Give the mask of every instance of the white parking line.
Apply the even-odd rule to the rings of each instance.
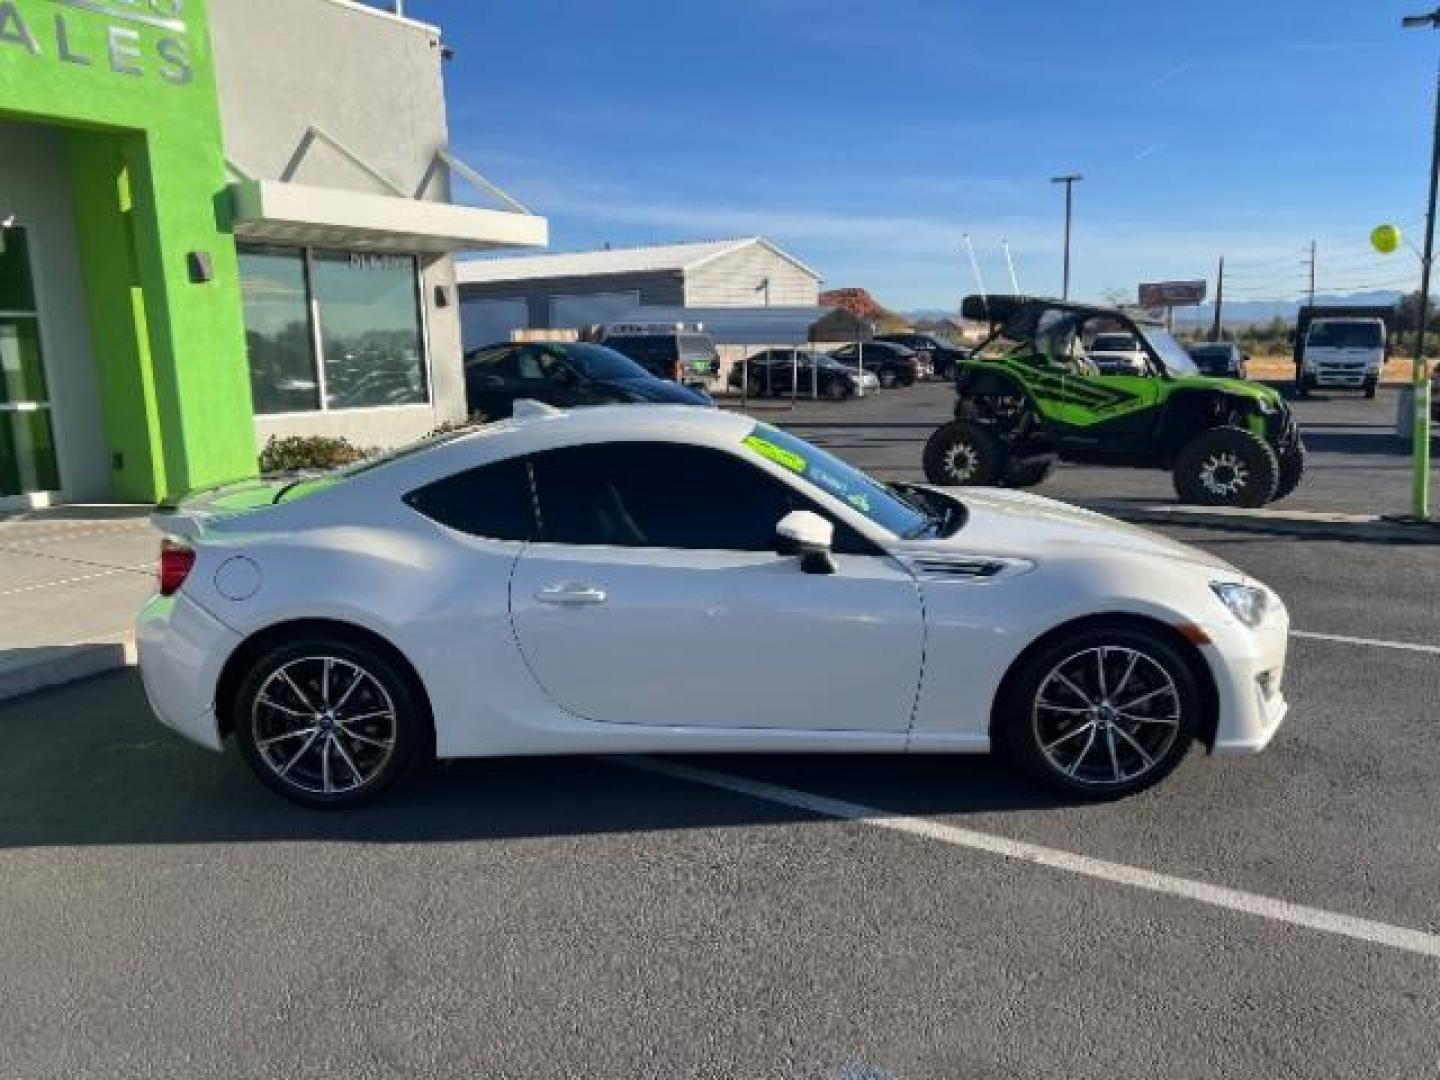
[[[917,817],[893,815],[873,807],[817,795],[761,781],[658,759],[628,756],[611,759],[633,769],[716,788],[836,819],[860,823],[1147,891],[1192,900],[1201,904],[1440,959],[1440,935],[1290,903],[1285,901],[1027,843]]]
[[[1291,637],[1303,639],[1415,652],[1433,655],[1440,655],[1440,646],[1433,645],[1312,632],[1300,631],[1291,631]]]

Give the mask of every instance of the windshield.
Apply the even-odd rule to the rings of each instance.
[[[922,510],[879,482],[828,453],[779,429],[759,423],[742,442],[747,449],[785,468],[812,486],[844,502],[897,537],[911,538],[920,536],[930,528],[934,520]]]
[[[1321,321],[1311,324],[1306,343],[1311,347],[1334,348],[1356,348],[1375,349],[1383,346],[1382,325],[1372,322],[1350,321]]]
[[[1194,361],[1181,345],[1163,327],[1140,324],[1139,329],[1146,342],[1157,355],[1169,373],[1176,376],[1195,375],[1201,374]]]
[[[550,350],[563,357],[581,374],[588,378],[599,380],[652,378],[648,372],[629,358],[616,350],[602,345],[588,344],[549,345]]]
[[[1132,352],[1138,347],[1134,338],[1127,334],[1102,334],[1095,338],[1091,347],[1093,351],[1122,352]]]

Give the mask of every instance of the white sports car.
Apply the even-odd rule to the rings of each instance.
[[[515,419],[422,443],[319,479],[251,482],[205,493],[155,515],[163,533],[159,592],[138,617],[140,665],[149,700],[164,724],[217,752],[231,736],[263,782],[299,803],[344,806],[375,796],[426,757],[632,752],[1003,752],[1048,782],[1079,796],[1112,797],[1145,788],[1170,773],[1196,739],[1217,753],[1257,753],[1271,740],[1287,709],[1280,689],[1289,617],[1274,593],[1208,554],[1065,504],[1011,491],[882,484],[790,434],[732,413],[665,406],[616,406],[564,412],[521,401]]]

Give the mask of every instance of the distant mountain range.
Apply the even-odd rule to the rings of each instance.
[[[1239,327],[1267,324],[1279,317],[1293,323],[1297,315],[1300,301],[1227,301],[1223,303],[1222,321],[1225,325]],[[1398,302],[1404,294],[1396,290],[1378,290],[1344,294],[1316,294],[1316,304],[1368,306],[1390,305]],[[954,318],[957,312],[940,309],[927,308],[907,311],[902,314],[914,321],[935,321],[947,317]],[[1176,324],[1188,326],[1197,321],[1197,312],[1195,308],[1176,309]],[[1207,324],[1213,321],[1214,305],[1208,302],[1199,309],[1199,317]]]

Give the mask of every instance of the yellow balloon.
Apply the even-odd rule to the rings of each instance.
[[[1384,254],[1390,254],[1398,249],[1402,240],[1401,232],[1396,226],[1389,224],[1382,224],[1373,230],[1370,237],[1371,243],[1376,250]]]

